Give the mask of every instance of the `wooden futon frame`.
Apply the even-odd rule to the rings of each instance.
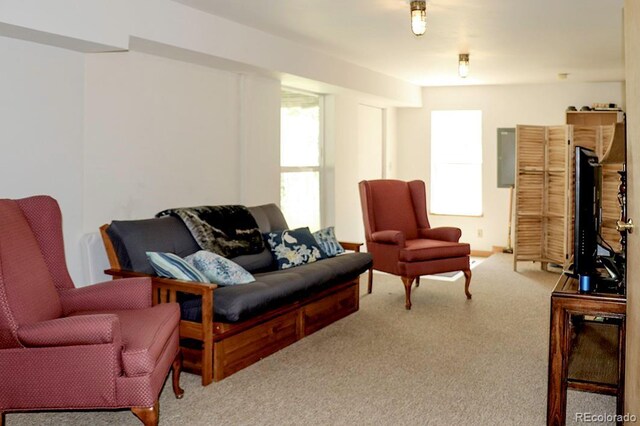
[[[219,381],[248,366],[358,310],[359,306],[359,277],[340,283],[322,291],[238,323],[216,322],[213,317],[216,284],[191,282],[165,278],[130,271],[122,270],[111,240],[106,231],[109,225],[103,225],[100,230],[111,268],[104,272],[116,278],[139,277],[149,277],[152,281],[152,295],[153,305],[177,301],[179,292],[201,296],[202,300],[202,322],[181,320],[180,327],[181,347],[184,359],[184,370],[202,375],[202,385],[207,385],[214,381]],[[358,252],[362,244],[340,242],[345,249]]]

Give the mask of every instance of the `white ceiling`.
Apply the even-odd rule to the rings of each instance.
[[[407,0],[176,0],[194,8],[292,40],[375,71],[425,86],[472,84],[508,84],[550,82],[557,81],[559,73],[568,73],[568,82],[624,81],[622,12],[623,0],[427,0],[427,30],[424,36],[416,37],[411,33]],[[469,52],[470,56],[470,76],[465,80],[457,76],[457,54]]]

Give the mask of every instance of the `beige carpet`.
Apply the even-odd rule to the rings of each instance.
[[[463,279],[456,282],[425,280],[413,295],[413,310],[404,310],[404,293],[399,278],[379,275],[375,277],[373,295],[362,294],[360,311],[218,383],[202,388],[199,377],[183,373],[182,382],[186,392],[183,400],[174,400],[170,386],[165,386],[161,402],[161,425],[346,425],[350,424],[383,425],[545,425],[548,346],[549,295],[559,275],[538,270],[539,264],[519,264],[520,273],[512,272],[512,256],[501,254],[493,256],[474,269],[471,287],[474,300],[468,301],[463,295]],[[21,413],[7,415],[7,425],[139,425],[130,411],[112,412]],[[610,397],[570,391],[568,417],[572,420],[574,412],[584,411],[596,414],[615,412],[615,400]]]

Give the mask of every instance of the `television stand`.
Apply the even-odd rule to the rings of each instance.
[[[591,293],[583,294],[578,291],[578,280],[562,274],[551,296],[551,315],[549,353],[547,412],[547,425],[560,426],[566,423],[567,388],[571,388],[576,390],[606,394],[616,396],[617,415],[623,416],[624,396],[625,332],[626,298],[625,294],[609,293]]]

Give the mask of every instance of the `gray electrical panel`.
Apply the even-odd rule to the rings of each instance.
[[[515,185],[515,128],[497,128],[497,180],[499,188],[507,188]]]

